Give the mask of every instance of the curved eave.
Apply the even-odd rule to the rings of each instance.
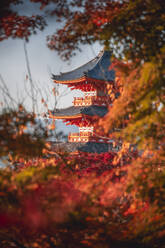
[[[49,118],[56,119],[76,119],[84,117],[83,116],[83,114],[71,115],[73,116],[69,115],[70,116],[66,115],[62,116],[57,116],[50,114],[49,113]]]
[[[90,78],[85,76],[83,77],[71,80],[59,81],[61,80],[52,80],[56,83],[61,84],[78,84],[83,82],[87,82],[86,81],[90,83],[113,83],[113,81],[99,80],[100,79]]]
[[[61,84],[72,84],[81,83],[86,81],[86,77],[85,76],[77,79],[69,80],[62,81],[58,80],[52,80],[56,83]]]

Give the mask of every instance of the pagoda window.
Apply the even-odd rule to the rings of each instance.
[[[93,126],[89,126],[91,127],[79,127],[79,131],[82,132],[91,132],[92,134],[93,130]]]
[[[88,91],[84,93],[85,98],[86,97],[91,96],[96,96],[97,94],[97,92],[95,91]]]

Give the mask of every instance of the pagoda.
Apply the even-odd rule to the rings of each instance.
[[[73,106],[67,108],[61,109],[56,109],[49,112],[49,117],[55,119],[61,119],[69,125],[75,125],[79,127],[79,133],[70,133],[68,137],[68,141],[65,145],[68,151],[73,152],[77,151],[90,152],[94,152],[98,153],[107,152],[112,150],[112,141],[106,138],[97,135],[97,131],[94,124],[99,117],[103,117],[108,112],[108,108],[112,102],[111,102],[110,98],[107,93],[107,88],[114,85],[115,73],[113,69],[110,69],[111,63],[110,59],[111,55],[110,51],[101,51],[99,55],[92,60],[76,69],[59,75],[51,75],[54,83],[66,85],[72,90],[80,90],[84,93],[84,97],[74,97]]]

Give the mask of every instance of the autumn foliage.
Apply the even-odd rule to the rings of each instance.
[[[12,0],[3,0],[1,1],[0,14],[0,41],[4,41],[2,40],[9,38],[7,37],[18,38],[24,38],[27,40],[29,36],[33,33],[35,33],[37,29],[42,30],[46,24],[44,19],[40,16],[33,16],[29,17],[27,16],[23,16],[19,15],[16,11],[15,12],[13,6],[22,3],[22,1],[18,0],[10,1]]]
[[[2,248],[12,247],[29,248],[42,247],[75,248],[79,247],[128,248],[136,247],[147,248],[163,248],[165,243],[165,148],[164,124],[165,102],[165,79],[164,33],[165,21],[165,4],[163,0],[108,1],[104,0],[95,1],[89,0],[64,1],[52,0],[33,0],[32,2],[41,3],[41,9],[52,4],[51,15],[55,16],[64,26],[53,35],[48,37],[48,47],[57,50],[62,57],[68,58],[80,49],[80,44],[91,44],[97,40],[113,51],[113,61],[112,65],[116,72],[116,81],[113,87],[107,86],[109,96],[113,101],[108,113],[100,122],[98,130],[100,134],[114,140],[114,146],[119,147],[118,151],[102,154],[92,154],[82,153],[74,154],[60,153],[54,150],[52,154],[46,140],[48,132],[36,132],[34,115],[30,115],[22,108],[15,111],[9,111],[1,113],[0,120],[0,156],[8,161],[8,166],[0,170],[0,244]],[[0,35],[1,41],[9,36],[22,38],[29,35],[29,29],[42,28],[42,19],[35,23],[37,17],[22,17],[13,14],[9,7],[11,3],[17,4],[21,1],[3,1],[0,20]],[[34,128],[34,132],[30,134],[25,132],[29,122]],[[41,126],[37,131],[42,130]]]

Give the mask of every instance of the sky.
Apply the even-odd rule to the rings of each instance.
[[[51,79],[51,73],[56,74],[72,70],[77,67],[78,67],[92,59],[97,55],[102,48],[98,43],[92,46],[82,46],[82,53],[78,52],[76,56],[69,61],[63,61],[57,54],[57,52],[50,50],[46,45],[46,36],[54,33],[57,26],[56,22],[54,18],[49,18],[48,22],[48,26],[42,32],[38,31],[36,35],[31,36],[28,43],[26,43],[26,47],[28,55],[33,82],[40,88],[42,92],[47,92],[47,97],[49,101],[48,106],[53,109],[54,105],[54,97],[51,91],[54,86],[54,84]],[[24,46],[24,41],[19,39],[14,39],[8,38],[10,39],[0,42],[0,74],[8,88],[13,98],[19,101],[25,100],[24,103],[29,110],[31,107],[31,101],[29,97],[30,86],[27,77],[27,69],[25,57]],[[37,4],[31,4],[26,0],[24,5],[17,6],[17,10],[18,10],[20,14],[28,15],[35,14],[40,14],[39,5]],[[72,105],[73,97],[81,95],[81,93],[77,91],[73,92],[73,91],[63,97],[59,97],[58,107],[62,108],[67,107]],[[37,94],[37,104],[39,113],[44,111],[43,105],[41,102],[41,94]],[[60,94],[66,89],[62,88],[61,87]],[[0,94],[1,100],[2,102],[2,94]]]

